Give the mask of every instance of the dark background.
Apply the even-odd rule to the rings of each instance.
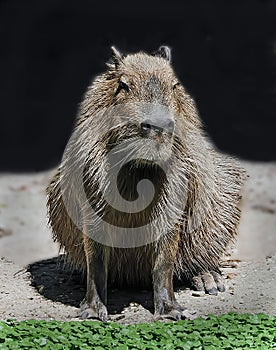
[[[140,50],[154,51],[163,43],[173,48],[173,64],[180,79],[195,99],[201,116],[208,132],[219,149],[246,159],[257,160],[276,160],[276,120],[275,116],[276,96],[275,62],[276,54],[275,30],[276,16],[276,2],[267,0],[212,1],[208,0],[178,1],[126,1],[48,0],[9,0],[0,2],[0,96],[1,130],[0,145],[1,153],[0,170],[42,170],[56,165],[59,161],[71,131],[78,104],[91,78],[105,70],[105,62],[110,58],[110,46],[114,44],[124,53]]]

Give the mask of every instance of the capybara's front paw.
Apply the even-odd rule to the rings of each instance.
[[[198,291],[204,291],[208,294],[213,295],[217,295],[219,290],[219,292],[224,292],[225,288],[223,280],[221,274],[215,271],[209,271],[200,274],[197,276],[193,277],[192,282],[192,286]]]
[[[106,306],[99,300],[98,301],[89,303],[88,303],[85,298],[81,303],[80,308],[80,317],[83,319],[89,319],[93,318],[95,319],[99,319],[102,321],[107,321],[108,319],[108,314]]]
[[[169,304],[167,303],[164,303],[163,307],[156,310],[155,309],[154,320],[158,321],[159,320],[170,319],[174,320],[189,319],[191,320],[196,318],[195,313],[196,315],[196,311],[192,310],[188,310],[183,307],[175,301]]]

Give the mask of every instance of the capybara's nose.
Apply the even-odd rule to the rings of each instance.
[[[171,119],[167,119],[169,120],[163,121],[159,125],[155,125],[149,120],[147,120],[141,123],[141,128],[142,134],[146,136],[147,135],[152,131],[157,134],[159,135],[163,133],[163,132],[167,132],[170,135],[172,135],[174,130],[174,123]]]

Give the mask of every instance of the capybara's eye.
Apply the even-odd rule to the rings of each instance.
[[[177,87],[178,86],[181,84],[178,82],[177,82],[173,84],[173,89],[174,91]]]
[[[127,92],[129,92],[129,87],[125,82],[121,81],[119,81],[119,88],[125,90]]]

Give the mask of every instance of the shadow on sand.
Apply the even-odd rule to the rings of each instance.
[[[32,284],[45,298],[68,305],[78,307],[85,295],[86,288],[85,279],[81,272],[65,264],[62,256],[53,258],[32,263],[27,267],[32,277]],[[153,312],[153,307],[152,290],[146,290],[113,286],[109,286],[108,291],[108,302],[107,306],[110,314],[116,314],[121,313],[123,309],[133,302],[140,304],[151,312]]]

